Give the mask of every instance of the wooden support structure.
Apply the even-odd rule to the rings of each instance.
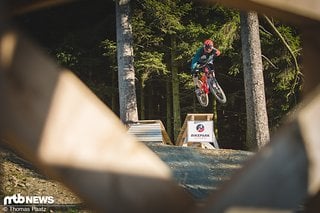
[[[139,120],[138,122],[131,124],[130,125],[128,131],[129,134],[134,136],[136,137],[138,141],[145,142],[157,142],[170,145],[173,145],[170,138],[167,133],[163,124],[160,120]]]
[[[320,76],[318,72],[320,65],[320,2],[313,0],[298,1],[274,0],[245,0],[241,1],[223,0],[218,1],[198,0],[198,2],[213,4],[219,3],[245,10],[255,10],[259,13],[277,17],[298,25],[301,29],[303,38],[304,64],[304,92],[305,100],[303,106],[292,120],[288,123],[271,139],[271,143],[260,152],[237,174],[216,193],[200,208],[195,208],[193,200],[172,181],[170,169],[152,152],[143,144],[138,142],[129,135],[117,117],[94,96],[71,72],[63,70],[30,43],[25,37],[13,30],[5,28],[8,24],[0,17],[0,131],[0,136],[19,152],[53,178],[60,180],[72,189],[93,208],[101,212],[246,212],[285,210],[294,210],[308,198],[305,212],[319,212],[320,186],[319,131],[320,127]],[[175,145],[179,145],[185,136],[182,132]]]
[[[186,212],[193,203],[191,198],[177,185],[172,180],[170,169],[149,149],[143,144],[136,141],[134,137],[128,135],[125,127],[114,113],[109,109],[73,74],[69,71],[63,70],[37,48],[23,35],[14,30],[8,29],[2,29],[0,37],[0,133],[1,141],[8,141],[9,145],[31,162],[41,168],[43,172],[53,178],[61,181],[74,191],[94,209],[103,212]]]
[[[311,199],[307,206],[303,207],[305,212],[319,212],[320,172],[320,162],[319,155],[320,145],[319,140],[320,118],[320,87],[318,87],[311,96],[304,102],[305,106],[297,112],[297,116],[289,123],[273,138],[271,143],[267,146],[245,165],[240,172],[236,174],[230,182],[225,183],[223,187],[212,197],[205,208],[205,212],[257,212],[269,210],[267,212],[278,211],[288,211],[299,210],[306,200]]]
[[[187,115],[181,128],[179,134],[175,143],[175,145],[180,146],[182,146],[185,141],[186,141],[187,135],[187,122],[190,121],[195,120],[199,120],[208,121],[213,119],[213,114],[187,114]]]
[[[51,7],[57,6],[63,4],[71,3],[72,2],[76,0],[32,0],[34,1],[20,2],[14,7],[10,13],[7,13],[6,16],[13,17],[11,16],[21,15],[39,10],[44,9]]]
[[[181,146],[186,142],[187,138],[187,127],[188,121],[212,121],[213,119],[213,114],[208,114],[202,113],[204,114],[187,114],[187,115],[184,122],[182,128],[181,126],[180,132],[177,138],[175,145],[180,146]],[[216,147],[217,148],[219,147],[217,141],[214,141],[214,147],[211,144],[207,143],[196,143],[197,145],[201,147],[208,148],[212,149],[212,148]],[[193,142],[189,142],[191,143],[188,143],[188,146],[192,146]]]
[[[222,0],[218,1],[212,0],[199,0],[198,2],[204,3],[212,5],[218,3],[235,8],[248,11],[253,10],[258,12],[258,13],[276,17],[295,25],[300,28],[302,33],[303,45],[303,67],[304,83],[303,87],[304,97],[304,106],[297,114],[296,118],[284,126],[282,131],[272,138],[270,145],[257,154],[256,158],[252,161],[220,191],[217,194],[211,201],[210,205],[205,209],[209,212],[216,211],[218,212],[226,210],[231,211],[255,212],[258,210],[292,210],[303,203],[305,199],[309,199],[305,212],[319,212],[320,190],[319,177],[320,169],[318,155],[319,157],[320,120],[319,115],[320,109],[319,92],[320,78],[319,71],[320,63],[319,59],[320,51],[320,2],[312,0],[301,1],[295,0],[291,1],[281,0],[246,0],[242,1]]]

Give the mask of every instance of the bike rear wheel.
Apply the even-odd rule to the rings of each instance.
[[[205,92],[202,88],[202,84],[204,83],[200,80],[198,80],[197,86],[195,90],[195,93],[198,100],[201,106],[206,107],[208,106],[209,102],[209,98],[207,93],[205,93]]]
[[[216,79],[215,78],[211,78],[209,82],[209,87],[211,92],[219,102],[223,104],[227,102],[226,96],[223,90]]]

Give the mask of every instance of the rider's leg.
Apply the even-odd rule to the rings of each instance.
[[[208,66],[210,70],[210,72],[211,72],[213,77],[215,78],[215,70],[213,64],[208,64]]]
[[[198,74],[199,70],[195,69],[191,70],[191,72],[193,80],[195,87],[197,86],[198,78]]]
[[[198,75],[196,73],[192,75],[194,85],[197,86],[198,80]]]

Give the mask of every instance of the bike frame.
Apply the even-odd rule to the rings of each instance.
[[[201,89],[207,94],[209,94],[210,90],[209,91],[209,86],[207,80],[208,82],[208,77],[209,71],[208,67],[205,66],[203,69],[203,73],[201,75],[201,80],[203,84],[202,85]]]
[[[214,70],[211,70],[208,66],[208,61],[201,66],[199,67],[200,73],[198,74],[199,78],[199,83],[201,80],[201,87],[198,83],[198,89],[199,87],[202,92],[203,95],[204,93],[207,97],[205,98],[208,99],[208,94],[211,93],[212,93],[219,102],[223,104],[226,103],[226,97],[224,92],[220,86],[215,78]],[[202,95],[201,95],[199,96],[197,92],[196,93],[197,97],[199,100],[200,104],[203,106],[207,106],[208,100],[207,100],[205,104],[203,101],[199,99],[200,96],[202,97]]]

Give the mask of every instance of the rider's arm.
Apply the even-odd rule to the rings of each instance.
[[[221,54],[220,50],[219,50],[215,48],[213,48],[213,55],[216,57],[220,55]]]
[[[195,69],[200,58],[203,50],[202,51],[202,47],[198,49],[196,53],[192,59],[191,64],[191,70],[194,70]]]

